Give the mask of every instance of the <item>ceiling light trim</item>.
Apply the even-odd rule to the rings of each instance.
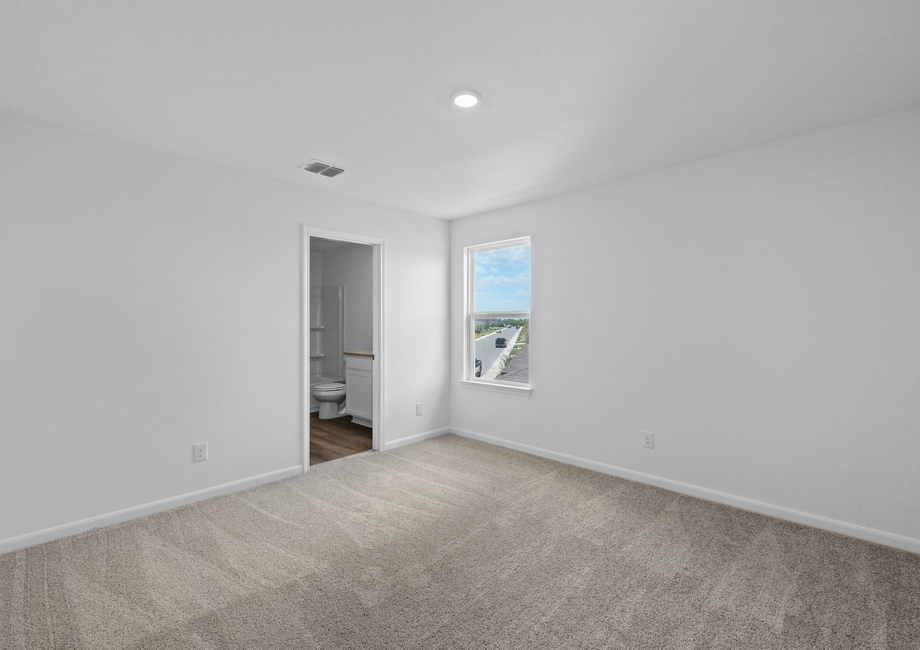
[[[463,109],[469,109],[477,107],[482,102],[482,96],[478,91],[467,89],[465,90],[458,90],[451,94],[451,102],[457,107]]]

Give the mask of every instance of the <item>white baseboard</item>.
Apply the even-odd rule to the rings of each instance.
[[[442,428],[426,432],[391,441],[385,443],[383,450],[389,450],[406,445],[418,442],[426,439],[433,438],[448,433],[452,430],[446,426]]]
[[[450,426],[450,433],[577,466],[666,489],[672,491],[724,504],[817,528],[920,554],[920,540],[869,528],[725,493],[593,461]]]
[[[293,467],[252,477],[181,495],[58,526],[0,541],[0,554],[59,539],[101,527],[121,522],[229,493],[294,476],[303,473],[303,467],[299,465]]]

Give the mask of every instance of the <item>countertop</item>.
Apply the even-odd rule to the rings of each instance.
[[[345,351],[344,354],[350,356],[367,357],[373,359],[374,355],[372,351]]]

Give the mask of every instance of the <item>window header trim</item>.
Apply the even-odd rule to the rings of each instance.
[[[471,253],[475,253],[502,248],[508,248],[530,244],[531,238],[528,236],[479,245],[465,247],[465,251],[468,255]]]

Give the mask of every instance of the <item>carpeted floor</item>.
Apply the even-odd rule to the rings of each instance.
[[[474,441],[448,435],[384,453],[368,452],[317,466],[305,475],[0,556],[0,645],[1,649],[72,648],[297,650],[311,648],[411,649],[716,648],[829,648],[920,649],[920,556],[801,526]]]

